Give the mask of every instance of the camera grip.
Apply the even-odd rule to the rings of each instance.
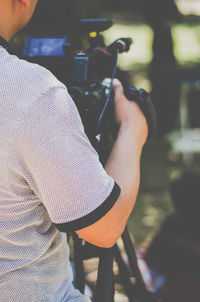
[[[130,87],[125,93],[126,97],[130,100],[135,100],[144,114],[147,120],[148,127],[149,131],[148,135],[148,139],[156,135],[157,129],[157,121],[155,109],[154,105],[150,96],[144,89],[137,90],[136,88]]]

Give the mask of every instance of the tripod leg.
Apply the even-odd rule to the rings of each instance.
[[[95,302],[114,302],[114,284],[113,267],[113,263],[114,255],[112,249],[101,249],[99,261],[98,274],[97,282],[96,287],[96,295]]]
[[[120,277],[120,279],[123,285],[127,296],[129,300],[129,302],[134,302],[135,291],[135,287],[130,281],[130,273],[121,255],[121,253],[117,245],[117,243],[113,248],[115,256],[115,259],[118,265]]]
[[[145,284],[139,269],[137,261],[136,252],[127,229],[127,226],[126,228],[123,234],[122,233],[122,238],[124,245],[128,258],[131,272],[134,276],[136,279],[136,286],[137,292],[136,294],[138,298],[138,302],[140,301],[144,302],[148,301],[146,302],[152,301],[151,293],[149,292],[148,291]]]
[[[85,276],[83,262],[83,253],[82,249],[83,249],[82,245],[82,241],[75,232],[74,234],[73,232],[74,248],[74,262],[76,275],[75,276],[75,283],[77,290],[78,288],[81,293],[84,293],[85,283]]]

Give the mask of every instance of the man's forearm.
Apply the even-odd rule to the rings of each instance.
[[[106,164],[105,169],[110,176],[117,182],[121,189],[121,193],[120,196],[114,205],[105,216],[90,226],[77,232],[80,237],[93,244],[104,247],[111,247],[117,240],[123,232],[130,214],[134,206],[138,192],[140,179],[140,160],[142,148],[147,138],[148,128],[146,119],[137,104],[128,100],[123,93],[123,88],[118,80],[113,81],[113,86],[115,93],[115,114],[116,122],[121,126],[116,140]]]
[[[142,148],[143,144],[141,143],[136,135],[134,135],[134,131],[133,127],[123,127],[122,125],[119,131],[118,137],[114,145],[105,167],[105,169],[109,175],[113,177],[120,187],[121,189],[121,194],[117,202],[117,205],[115,213],[116,217],[116,220],[120,221],[120,223],[125,225],[130,214],[134,206],[138,192],[140,180],[140,160]]]

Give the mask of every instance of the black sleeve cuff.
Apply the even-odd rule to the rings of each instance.
[[[56,224],[54,223],[58,230],[65,233],[79,230],[89,226],[93,224],[99,220],[104,216],[105,216],[108,211],[112,208],[119,197],[121,190],[119,186],[115,183],[112,191],[108,198],[96,209],[92,212],[85,216],[78,219],[74,221],[69,222],[60,224]]]

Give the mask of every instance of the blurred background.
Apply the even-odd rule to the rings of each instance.
[[[167,215],[173,212],[173,207],[168,190],[169,182],[183,171],[192,170],[198,171],[200,164],[200,135],[198,129],[200,125],[199,111],[200,105],[199,101],[200,87],[198,80],[200,76],[200,0],[126,0],[122,1],[116,0],[75,0],[71,1],[65,0],[39,0],[35,14],[30,24],[12,40],[13,46],[22,54],[26,35],[51,36],[67,35],[77,44],[78,21],[83,18],[107,18],[113,21],[113,26],[103,33],[106,44],[112,43],[115,39],[123,37],[131,37],[134,42],[129,52],[121,55],[119,61],[119,67],[130,84],[138,89],[143,88],[150,92],[156,108],[158,123],[158,131],[157,136],[147,143],[144,149],[141,165],[141,187],[136,207],[129,221],[129,230],[133,236],[136,246],[147,246]]]

